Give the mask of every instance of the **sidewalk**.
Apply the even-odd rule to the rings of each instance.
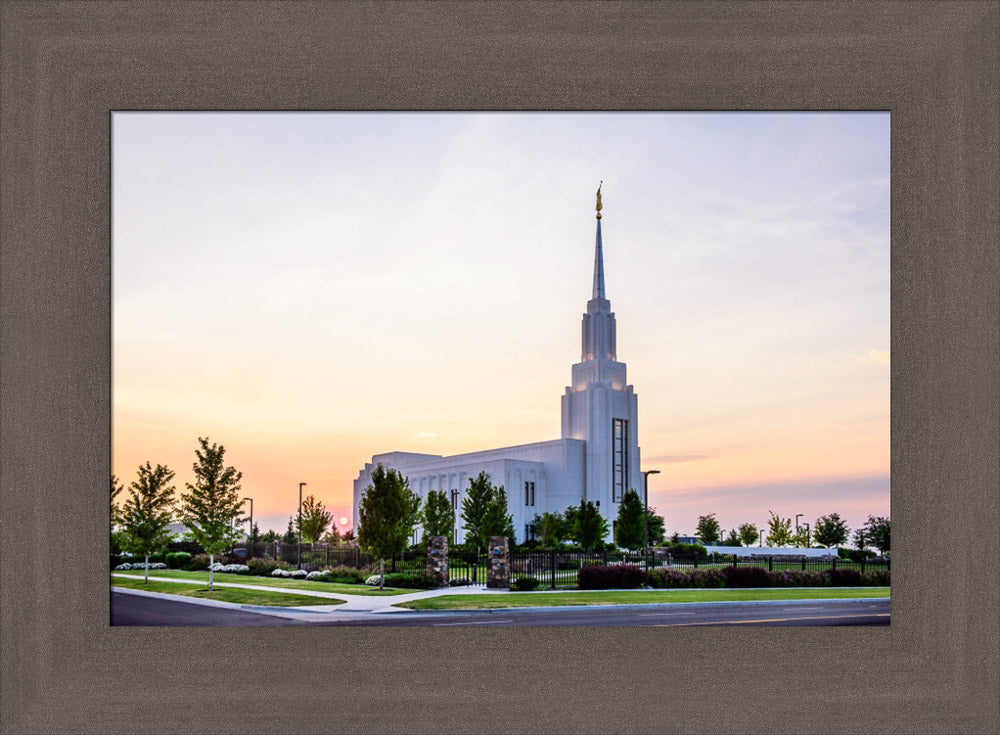
[[[312,622],[329,619],[332,615],[342,619],[359,619],[372,615],[397,614],[414,614],[415,610],[393,606],[403,602],[447,595],[480,594],[506,594],[506,590],[473,586],[451,587],[417,591],[395,595],[356,595],[337,592],[282,588],[242,583],[214,581],[212,586],[247,589],[282,594],[293,594],[324,599],[345,601],[345,604],[308,606],[276,607],[231,603],[184,596],[184,602],[244,610],[281,617]],[[150,573],[149,580],[182,584],[205,585],[206,581],[158,577]],[[114,588],[118,591],[143,596],[172,597],[166,594],[123,588]],[[113,572],[111,576],[135,579],[143,576]]]

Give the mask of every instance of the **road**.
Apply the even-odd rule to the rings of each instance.
[[[291,625],[402,626],[582,626],[829,625],[888,625],[890,621],[889,599],[738,603],[659,604],[464,611],[432,611],[353,615],[333,612],[323,616],[323,620],[306,622],[238,609],[205,606],[181,601],[136,596],[112,591],[111,608],[111,625],[228,625],[232,626]]]

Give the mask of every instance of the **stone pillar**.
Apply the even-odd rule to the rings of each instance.
[[[489,538],[488,554],[487,588],[510,588],[510,575],[508,541],[507,536]]]
[[[437,587],[449,587],[448,545],[446,536],[428,536],[427,564],[427,574],[437,579],[438,583]]]

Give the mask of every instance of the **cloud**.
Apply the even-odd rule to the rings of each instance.
[[[436,432],[419,432],[414,435],[414,438],[434,438],[437,436]]]
[[[859,356],[855,354],[851,354],[851,360],[856,363],[863,364],[879,364],[888,366],[890,363],[890,350],[871,350],[865,355]]]

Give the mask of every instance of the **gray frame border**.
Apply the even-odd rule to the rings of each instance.
[[[998,617],[1000,355],[997,282],[1000,3],[994,2],[780,3],[753,2],[412,4],[3,2],[0,8],[0,347],[0,653],[0,725],[10,733],[299,732],[807,732],[993,733],[1000,731]],[[120,629],[107,626],[106,532],[110,410],[109,111],[113,109],[258,109],[889,109],[892,114],[892,492],[894,535],[893,623],[890,628],[451,629]]]

